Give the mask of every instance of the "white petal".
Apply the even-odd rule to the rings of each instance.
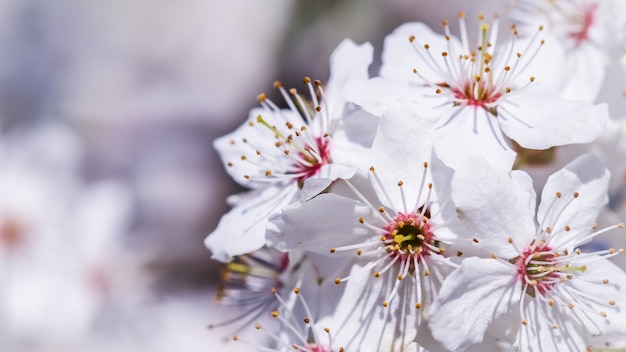
[[[471,242],[471,238],[469,231],[459,219],[456,210],[456,206],[452,197],[452,179],[455,172],[441,161],[433,151],[430,164],[430,170],[433,181],[433,188],[437,202],[434,202],[431,207],[431,228],[436,235],[438,239],[446,243],[454,242],[455,249],[460,250],[468,255],[477,248]]]
[[[378,127],[379,118],[370,114],[362,109],[356,109],[355,111],[347,113],[340,123],[340,127],[333,132],[332,137],[333,144],[342,145],[333,152],[333,160],[342,160],[355,159],[353,154],[362,153],[366,154],[371,146]],[[345,151],[353,157],[351,158],[343,157],[337,153]],[[354,145],[360,146],[362,149],[356,151]],[[360,165],[353,162],[352,164]],[[348,147],[348,141],[350,144]]]
[[[512,346],[501,338],[495,338],[487,334],[485,336],[483,341],[468,348],[466,352],[516,352]],[[427,323],[423,321],[418,330],[418,340],[423,347],[428,351],[448,351],[441,343],[433,338]],[[497,325],[499,322],[496,322]]]
[[[301,194],[302,200],[307,200],[317,195],[330,186],[333,181],[340,179],[348,179],[355,175],[357,170],[355,167],[351,167],[339,164],[328,164],[323,166],[315,177],[305,180]]]
[[[563,75],[563,79],[564,88],[560,92],[560,96],[565,99],[592,102],[596,99],[605,78],[607,61],[605,51],[601,50],[595,45],[582,45],[572,52],[568,52],[569,55],[565,56],[565,63],[561,63],[566,69],[569,74]]]
[[[348,351],[418,351],[414,341],[419,322],[421,312],[414,307],[414,302],[410,303],[404,301],[401,297],[412,297],[410,284],[402,282],[397,297],[385,308],[381,303],[386,300],[392,285],[398,280],[392,275],[383,275],[379,278],[373,278],[370,272],[360,265],[353,265],[350,274],[353,278],[337,286],[328,287],[324,304],[320,308],[320,314],[325,317],[320,320],[320,325],[330,328],[337,346],[342,346]]]
[[[439,119],[439,115],[423,108],[421,105],[406,102],[392,104],[381,119],[376,137],[372,146],[371,154],[372,158],[371,162],[391,199],[392,204],[387,204],[398,210],[403,208],[401,194],[396,184],[400,181],[404,181],[403,190],[409,207],[408,211],[413,210],[419,190],[424,170],[424,162],[430,162],[432,150],[432,134],[435,125]],[[426,175],[426,185],[431,182],[429,171]],[[424,201],[427,188],[424,189],[420,203]],[[379,199],[384,200],[385,196],[379,193]]]
[[[536,81],[532,83],[532,88],[536,94],[543,93],[554,95],[559,93],[563,86],[563,82],[573,76],[571,72],[566,70],[563,64],[566,59],[567,53],[566,45],[555,36],[551,36],[548,31],[542,31],[542,37],[545,42],[541,47],[536,56],[529,62],[524,71],[516,75],[516,80],[510,85],[513,87],[522,87],[527,84],[530,76],[536,76]],[[533,24],[531,31],[535,31],[540,24],[541,20],[536,23],[536,28]]]
[[[233,256],[249,253],[262,247],[265,243],[265,231],[268,217],[279,210],[293,200],[294,196],[298,192],[297,185],[293,184],[292,186],[283,188],[275,187],[270,187],[260,191],[248,194],[240,199],[236,206],[227,213],[223,215],[217,227],[204,241],[205,245],[212,253],[212,258],[224,262],[230,261]]]
[[[359,223],[359,218],[371,214],[370,209],[355,200],[332,194],[322,194],[302,204],[295,204],[284,210],[281,214],[277,214],[270,219],[267,232],[268,243],[279,250],[284,251],[297,249],[331,255],[330,248],[352,243],[359,243],[363,237],[368,235],[368,229]]]
[[[485,158],[493,165],[498,168],[510,170],[515,159],[516,155],[506,141],[495,117],[481,108],[448,106],[450,107],[441,107],[437,110],[442,114],[442,118],[438,126],[433,139],[433,146],[438,156],[447,164],[456,170],[463,164],[466,157],[471,155]]]
[[[417,101],[423,98],[423,88],[415,87],[380,77],[376,77],[366,81],[351,82],[346,85],[346,99],[358,105],[373,115],[380,117],[387,109],[389,105],[397,101]]]
[[[530,177],[522,171],[515,171],[508,173],[494,168],[483,158],[475,157],[462,159],[463,163],[457,167],[452,183],[452,199],[456,205],[459,218],[467,228],[472,236],[479,240],[478,245],[490,252],[495,253],[504,258],[508,259],[516,257],[519,253],[508,241],[509,236],[520,247],[528,244],[532,241],[535,231],[534,219],[535,215],[535,195]]]
[[[602,132],[608,120],[608,108],[606,104],[597,105],[581,102],[563,100],[554,96],[536,95],[526,91],[522,91],[503,102],[498,108],[498,119],[503,132],[522,146],[531,149],[546,149],[550,147],[578,143],[587,143],[596,139]]]
[[[586,346],[580,334],[570,320],[558,312],[557,308],[548,306],[545,302],[541,302],[536,299],[528,299],[528,303],[524,309],[524,319],[528,321],[527,325],[521,324],[519,333],[519,347],[521,351],[539,352],[550,351],[586,351]],[[556,325],[556,330],[552,327]]]
[[[492,259],[469,258],[464,260],[460,267],[449,275],[443,284],[438,296],[432,304],[428,320],[434,337],[443,343],[445,347],[452,351],[464,351],[473,345],[482,341],[489,325],[496,319],[501,316],[515,311],[522,289],[514,266]]]
[[[562,247],[565,243],[570,242],[574,233],[582,233],[587,234],[592,232],[591,226],[596,220],[600,211],[608,202],[608,186],[610,175],[600,158],[592,154],[587,154],[577,158],[548,178],[542,194],[542,199],[537,214],[537,220],[542,228],[551,227],[553,239],[550,240],[550,244],[553,248],[562,249],[571,248],[570,246]],[[571,229],[570,233],[563,230],[568,225]],[[557,199],[557,192],[561,193],[561,198]],[[573,199],[574,193],[578,193],[578,197]],[[583,244],[579,240],[578,244]]]
[[[369,78],[368,68],[372,61],[373,57],[373,46],[369,43],[358,45],[349,39],[344,39],[337,47],[331,55],[330,62],[330,76],[325,93],[325,100],[332,109],[331,116],[342,116],[345,102],[344,91],[347,82],[351,80],[364,81]]]
[[[365,110],[360,109],[351,113],[342,120],[337,128],[332,134],[332,158],[333,164],[340,164],[357,168],[367,168],[371,165],[370,158],[370,149],[377,130],[379,119],[368,113]]]

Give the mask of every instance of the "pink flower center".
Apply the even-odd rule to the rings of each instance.
[[[580,8],[580,12],[571,18],[570,17],[571,24],[573,29],[567,33],[567,36],[574,41],[574,46],[577,47],[579,46],[589,38],[589,31],[594,22],[594,18],[596,10],[598,5],[596,2],[582,4]]]
[[[439,247],[439,243],[434,238],[429,221],[430,211],[426,210],[423,215],[420,213],[411,213],[407,214],[399,213],[394,219],[394,221],[389,223],[384,227],[385,233],[381,238],[391,256],[401,256],[403,261],[415,259],[419,264],[424,256],[429,255]]]
[[[487,106],[496,102],[502,95],[501,88],[495,86],[481,81],[477,81],[473,80],[466,83],[462,86],[458,88],[453,88],[452,92],[455,98],[464,101],[466,105],[478,107],[488,110],[491,108]]]
[[[497,117],[497,107],[513,89],[522,90],[525,86],[516,85],[516,79],[529,62],[534,58],[544,41],[533,41],[525,48],[530,51],[528,56],[514,50],[514,42],[508,48],[496,51],[495,34],[498,30],[496,21],[494,21],[494,29],[490,32],[488,23],[480,23],[480,37],[478,45],[474,48],[470,48],[463,13],[459,17],[462,30],[461,47],[457,47],[450,39],[451,35],[447,21],[443,21],[448,51],[441,52],[443,65],[438,64],[430,52],[430,44],[418,45],[416,36],[410,36],[409,40],[413,45],[421,59],[425,61],[424,65],[428,66],[439,76],[434,80],[421,75],[420,71],[414,68],[414,73],[421,77],[427,84],[435,89],[435,93],[444,96],[455,106],[480,108]],[[518,35],[516,27],[512,27],[514,38]],[[535,78],[531,76],[529,82],[533,82]],[[539,31],[544,28],[540,26]]]
[[[556,259],[559,257],[558,254],[554,253],[549,246],[542,244],[529,246],[525,249],[520,257],[514,259],[518,274],[518,278],[522,281],[522,285],[526,288],[526,293],[533,297],[538,293],[543,296],[550,290],[555,283],[560,282],[561,274],[560,272],[562,268]]]
[[[299,153],[299,156],[302,161],[297,164],[297,174],[302,174],[302,176],[296,178],[301,189],[305,180],[318,174],[320,170],[323,166],[332,162],[330,151],[329,140],[326,138],[317,137],[315,140],[315,146],[305,146],[304,151]]]
[[[330,351],[327,347],[318,345],[319,344],[315,344],[307,346],[307,350],[299,350],[301,351],[322,352],[330,352]]]

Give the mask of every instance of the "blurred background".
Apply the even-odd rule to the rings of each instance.
[[[227,177],[212,144],[213,139],[234,129],[257,104],[256,95],[265,91],[276,98],[271,83],[280,79],[286,87],[301,87],[303,76],[328,80],[328,58],[337,44],[347,36],[358,42],[370,41],[377,49],[371,73],[376,75],[383,38],[405,21],[423,20],[439,32],[441,19],[455,19],[458,10],[465,10],[468,18],[500,12],[506,1],[474,1],[470,9],[463,0],[412,0],[220,1],[182,0],[177,2],[146,0],[5,0],[0,3],[0,267],[0,351],[207,351],[221,344],[229,329],[207,330],[207,326],[237,313],[214,304],[219,264],[212,261],[202,242],[227,209],[225,197],[242,190]]]

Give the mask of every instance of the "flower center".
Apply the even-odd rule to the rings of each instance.
[[[395,216],[394,221],[390,222],[384,227],[385,233],[381,239],[390,255],[395,256],[399,255],[405,261],[415,258],[419,264],[421,257],[426,255],[430,255],[433,245],[439,252],[439,242],[434,240],[434,234],[431,232],[429,220],[430,213],[427,209],[424,214],[418,213],[411,213],[407,214],[401,213]]]
[[[598,3],[594,1],[582,2],[578,4],[570,4],[558,3],[554,0],[549,0],[549,1],[556,12],[565,18],[566,37],[572,40],[574,44],[574,47],[578,47],[589,38],[589,31],[594,22],[595,13],[598,5]]]
[[[281,93],[289,106],[289,112],[281,110],[263,94],[259,95],[258,99],[262,106],[268,110],[268,120],[261,115],[257,115],[256,124],[251,122],[251,126],[260,126],[269,130],[275,136],[272,147],[279,148],[281,154],[271,153],[263,161],[263,165],[269,168],[264,171],[264,177],[279,180],[289,179],[297,182],[298,186],[302,188],[305,180],[318,174],[323,166],[332,162],[330,151],[330,141],[331,137],[329,132],[330,118],[328,110],[321,106],[322,102],[318,97],[315,89],[319,89],[319,95],[323,96],[321,84],[318,80],[313,84],[310,78],[306,77],[305,82],[309,88],[311,96],[310,102],[303,99],[296,90],[292,89],[288,92],[283,88],[280,82],[276,82],[275,86]],[[257,148],[256,154],[262,157],[266,154]]]
[[[316,344],[308,345],[306,350],[302,349],[299,351],[306,352],[330,352],[330,351],[327,347]]]
[[[516,265],[518,274],[524,288],[526,288],[526,293],[532,297],[539,295],[544,296],[552,289],[553,285],[571,278],[570,271],[579,271],[583,272],[587,269],[585,264],[578,267],[573,267],[559,259],[562,257],[558,252],[553,252],[551,248],[543,243],[531,245],[523,251],[522,255],[510,261]],[[568,253],[564,253],[566,258]]]
[[[494,78],[490,66],[492,55],[487,52],[487,47],[492,45],[487,42],[487,32],[489,28],[488,24],[484,23],[481,26],[481,41],[478,47],[479,57],[477,58],[476,51],[471,51],[469,56],[466,55],[459,58],[462,60],[468,60],[473,69],[468,70],[468,74],[476,74],[472,77],[468,77],[467,81],[456,87],[452,87],[452,91],[455,98],[461,100],[465,100],[466,105],[474,106],[483,108],[491,112],[496,115],[495,110],[491,111],[487,105],[494,103],[501,97],[503,92],[494,83]]]
[[[431,45],[418,43],[416,36],[410,36],[409,40],[422,60],[424,65],[429,66],[436,76],[428,78],[422,75],[417,68],[413,70],[426,84],[434,88],[436,94],[444,96],[455,106],[481,108],[492,115],[497,117],[497,106],[510,94],[523,89],[529,84],[522,86],[515,82],[524,69],[537,53],[544,41],[537,42],[533,39],[526,49],[531,51],[528,57],[514,50],[515,43],[518,33],[516,27],[512,26],[514,38],[512,42],[506,44],[504,49],[496,52],[495,47],[498,28],[498,22],[494,20],[491,32],[489,24],[482,22],[480,28],[478,45],[470,49],[464,17],[464,13],[460,12],[459,17],[461,32],[461,48],[452,39],[447,21],[443,21],[447,51],[440,52],[444,65],[439,64],[433,55],[429,51]],[[484,20],[484,16],[479,16],[480,21]],[[536,79],[531,76],[530,83]],[[540,26],[539,31],[544,28]]]
[[[296,164],[296,174],[303,175],[297,178],[299,187],[302,188],[305,180],[316,175],[324,165],[332,163],[330,152],[329,140],[319,137],[315,138],[315,139],[315,147],[308,146],[307,144],[299,154],[300,159],[304,160],[304,162]]]
[[[489,104],[495,103],[503,94],[494,86],[492,84],[481,82],[481,77],[476,76],[474,80],[468,81],[462,89],[454,88],[452,91],[455,98],[461,100],[465,100],[465,105],[479,107],[487,110],[496,116],[496,110],[487,106]]]

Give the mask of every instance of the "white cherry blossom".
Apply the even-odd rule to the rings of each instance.
[[[235,131],[216,140],[214,144],[232,178],[252,191],[231,198],[230,203],[235,207],[223,216],[218,226],[205,240],[205,244],[213,253],[213,258],[225,262],[234,256],[253,251],[263,246],[265,242],[265,225],[268,217],[301,196],[307,198],[316,195],[330,185],[335,179],[349,177],[354,174],[361,158],[366,157],[365,146],[358,141],[366,139],[368,134],[350,137],[349,124],[366,124],[367,118],[362,110],[349,109],[343,96],[343,89],[348,80],[365,80],[368,76],[367,69],[371,61],[373,48],[369,43],[358,45],[346,39],[336,50],[331,58],[331,76],[326,92],[319,81],[312,81],[308,76],[304,79],[311,101],[307,102],[294,88],[288,92],[278,81],[275,85],[287,103],[289,109],[281,109],[263,94],[258,97],[263,108],[251,110],[250,119]],[[375,123],[370,122],[375,129]]]
[[[409,23],[402,25],[386,38],[383,53],[383,62],[379,78],[374,78],[352,91],[351,99],[374,114],[381,114],[392,101],[417,101],[424,105],[423,109],[432,109],[440,114],[438,138],[435,148],[439,156],[445,159],[458,152],[458,141],[462,141],[468,148],[488,156],[494,164],[510,167],[515,154],[509,144],[509,138],[528,149],[544,149],[558,145],[590,142],[600,134],[608,118],[608,106],[563,100],[555,93],[549,94],[534,85],[545,77],[535,77],[528,69],[538,54],[543,50],[543,27],[537,26],[531,39],[519,38],[516,27],[512,28],[512,37],[505,41],[498,41],[498,19],[490,25],[482,20],[478,32],[477,45],[471,46],[463,14],[459,14],[461,33],[459,40],[452,36],[447,21],[443,22],[445,35],[438,35],[422,23]]]
[[[599,212],[608,201],[607,192],[609,174],[596,156],[589,154],[580,157],[550,177],[543,190],[541,203],[535,211],[535,194],[528,174],[514,170],[510,176],[490,169],[488,165],[476,160],[467,161],[482,169],[480,173],[461,175],[453,181],[453,191],[463,189],[468,191],[455,193],[454,200],[462,222],[476,234],[477,243],[492,253],[491,258],[474,257],[465,259],[457,270],[448,276],[430,312],[429,323],[435,337],[451,350],[461,351],[482,340],[485,332],[497,323],[513,332],[512,341],[521,351],[585,350],[587,336],[623,331],[625,318],[620,312],[624,305],[620,298],[626,285],[626,274],[606,259],[624,250],[609,249],[586,253],[578,248],[600,234],[616,228],[624,228],[624,223],[597,230],[594,222]],[[471,191],[469,187],[482,189],[482,197]],[[459,315],[466,315],[469,319],[458,319]]]
[[[551,37],[547,44],[555,47],[553,52],[558,54],[543,64],[535,67],[540,69],[542,65],[545,69],[542,73],[552,77],[560,95],[565,98],[592,102],[596,100],[605,79],[610,79],[607,75],[607,70],[610,65],[617,61],[623,49],[622,45],[624,38],[623,27],[625,20],[623,15],[626,7],[621,0],[518,0],[511,17],[528,27],[544,24]]]
[[[419,331],[429,328],[423,325],[422,312],[427,311],[444,278],[456,265],[452,258],[463,254],[471,239],[458,238],[462,231],[451,203],[446,201],[449,192],[446,186],[453,170],[443,166],[432,154],[430,131],[436,122],[436,115],[408,108],[404,103],[389,108],[381,121],[372,148],[372,163],[367,180],[359,174],[350,180],[338,182],[330,191],[305,202],[290,206],[281,213],[270,218],[267,237],[270,244],[280,250],[314,253],[320,257],[315,260],[318,266],[333,262],[335,270],[324,277],[325,282],[334,281],[337,286],[334,301],[320,306],[323,312],[321,322],[337,333],[337,341],[347,349],[373,348],[379,350],[421,350],[420,345],[433,338]],[[359,324],[343,324],[347,321],[359,321]]]

